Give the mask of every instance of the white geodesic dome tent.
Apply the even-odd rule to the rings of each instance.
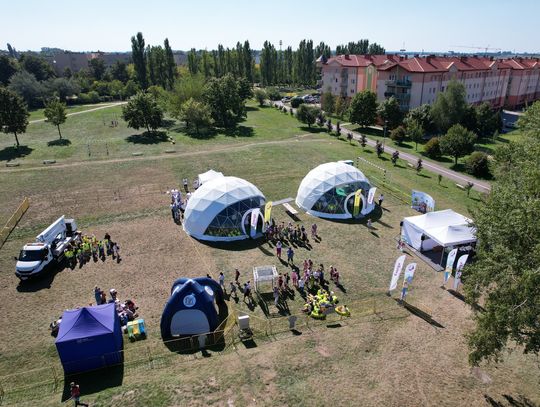
[[[255,209],[261,209],[265,204],[265,197],[259,189],[249,182],[240,178],[229,176],[218,176],[203,183],[192,195],[188,201],[184,215],[183,228],[189,235],[201,240],[214,241],[230,241],[244,239],[250,237],[251,227],[251,212]],[[261,213],[258,220],[256,233],[251,235],[259,235],[262,231],[264,220]]]
[[[297,206],[303,209],[309,214],[319,217],[334,219],[348,219],[353,217],[354,195],[358,189],[362,189],[362,194],[360,215],[364,216],[373,210],[376,205],[367,203],[368,192],[371,187],[369,181],[362,172],[352,165],[342,162],[331,162],[320,165],[312,170],[305,176],[300,185],[297,193],[296,202]]]

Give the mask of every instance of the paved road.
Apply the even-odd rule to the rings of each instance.
[[[128,102],[117,102],[119,103],[114,103],[100,106],[86,110],[81,111],[72,113],[69,113],[65,116],[71,116],[90,112],[108,108],[125,104]],[[29,122],[30,124],[35,123],[43,122],[47,119],[43,118],[45,119],[38,119],[30,121]]]
[[[443,176],[459,184],[464,185],[468,182],[474,183],[473,189],[483,192],[488,192],[491,190],[491,186],[488,182],[480,181],[476,179],[449,169],[441,165],[422,159],[423,167],[430,171]],[[385,152],[391,155],[395,151],[399,151],[399,158],[404,160],[416,166],[419,157],[386,145],[385,148]],[[361,133],[356,132],[349,130],[342,129],[342,134],[345,134],[350,131],[353,135],[353,139],[357,141],[361,139]],[[375,147],[376,143],[374,140],[370,139],[368,135],[366,135],[368,145]],[[276,102],[274,103],[283,104],[280,102]],[[334,125],[333,127],[334,131],[336,129]]]

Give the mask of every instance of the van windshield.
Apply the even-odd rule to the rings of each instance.
[[[19,257],[19,261],[31,262],[34,261],[40,261],[44,260],[47,256],[47,249],[43,249],[39,250],[21,250]]]

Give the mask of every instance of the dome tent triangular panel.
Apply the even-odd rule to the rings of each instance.
[[[367,204],[367,198],[368,192],[371,187],[369,181],[360,170],[349,164],[342,162],[331,162],[320,165],[312,170],[305,176],[300,185],[297,193],[296,202],[297,206],[314,216],[337,219],[345,219],[353,217],[347,207],[347,202],[352,194],[358,189],[362,189],[362,206],[360,214],[365,215],[372,211],[376,205],[372,204]]]
[[[190,235],[198,239],[213,241],[226,241],[244,239],[250,237],[243,232],[242,219],[249,210],[262,207],[265,203],[265,197],[259,189],[244,179],[230,176],[213,178],[206,182],[193,193],[186,206],[183,228]]]

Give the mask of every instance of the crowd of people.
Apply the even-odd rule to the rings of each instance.
[[[302,246],[307,247],[310,243],[307,229],[301,224],[294,224],[289,221],[286,225],[284,221],[280,223],[276,223],[273,217],[270,222],[265,222],[265,235],[266,241],[276,243],[276,249],[279,242],[280,250],[283,242],[287,241],[292,245]],[[311,227],[311,238],[315,240],[319,240],[317,224],[313,223]]]
[[[106,233],[103,239],[99,240],[93,235],[85,235],[79,232],[77,237],[65,248],[64,255],[68,265],[73,270],[78,263],[80,269],[81,267],[92,259],[95,263],[100,259],[105,262],[106,257],[110,256],[119,263],[121,261],[120,252],[120,247],[117,242],[113,242],[110,235]]]
[[[187,192],[185,197],[183,197],[182,192],[176,189],[172,189],[170,192],[171,196],[171,205],[170,203],[171,214],[174,222],[178,224],[181,222],[187,203],[192,193]]]

